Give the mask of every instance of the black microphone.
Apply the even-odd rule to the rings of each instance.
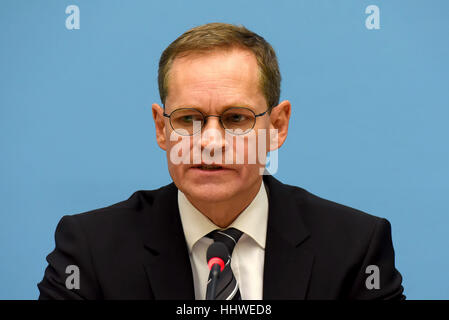
[[[223,243],[219,242],[213,242],[209,247],[207,251],[207,255],[206,256],[210,273],[209,277],[210,279],[210,283],[207,287],[206,300],[215,300],[217,279],[218,279],[220,274],[223,270],[226,262],[229,258],[229,252],[227,248]]]

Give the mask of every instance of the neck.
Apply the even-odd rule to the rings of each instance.
[[[262,181],[262,179],[258,179],[250,188],[248,192],[242,192],[227,200],[214,202],[197,200],[192,198],[186,194],[187,198],[195,208],[199,210],[202,214],[209,218],[213,223],[221,228],[227,228],[249,205],[253,201],[260,189]]]

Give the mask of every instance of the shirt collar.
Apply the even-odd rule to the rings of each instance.
[[[260,189],[256,196],[250,204],[233,222],[229,227],[233,227],[243,232],[253,239],[260,247],[265,248],[266,235],[268,215],[268,199],[263,180]],[[212,231],[221,228],[216,225],[192,205],[185,195],[178,188],[178,204],[185,237],[190,252],[197,241]]]

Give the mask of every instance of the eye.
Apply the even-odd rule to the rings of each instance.
[[[174,122],[178,122],[177,123],[186,125],[187,124],[191,124],[196,121],[202,121],[202,117],[200,114],[194,113],[186,113],[182,114],[180,111],[180,114],[174,114],[172,118]]]
[[[185,123],[192,123],[193,119],[194,116],[192,115],[186,115],[182,116],[180,120]]]
[[[245,115],[236,113],[232,113],[228,115],[227,114],[226,120],[229,121],[236,123],[241,122],[247,120],[247,117]]]

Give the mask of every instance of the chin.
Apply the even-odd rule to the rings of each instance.
[[[231,181],[223,183],[216,183],[212,182],[204,183],[190,183],[187,181],[183,181],[178,188],[184,193],[192,198],[201,201],[213,202],[217,202],[226,201],[231,199],[241,191],[238,185],[236,185],[234,181]]]

